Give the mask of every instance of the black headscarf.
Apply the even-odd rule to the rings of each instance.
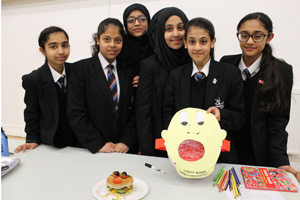
[[[164,37],[165,33],[165,24],[169,17],[173,15],[180,17],[185,27],[187,26],[188,19],[184,12],[179,9],[175,7],[168,7],[162,9],[155,14],[152,18],[148,32],[150,36],[150,42],[153,47],[155,53],[160,61],[166,69],[171,70],[175,68],[183,65],[187,63],[190,59],[189,55],[187,51],[184,47],[184,44],[181,49],[175,50],[170,48],[167,44]]]
[[[142,60],[148,57],[153,54],[153,49],[150,44],[149,39],[149,37],[146,32],[146,34],[138,38],[133,36],[129,34],[127,24],[127,18],[132,11],[135,10],[139,10],[147,17],[148,23],[148,28],[150,24],[150,16],[149,12],[145,6],[141,4],[136,3],[131,5],[126,8],[123,14],[123,21],[125,29],[127,33],[127,36],[124,41],[127,48],[130,54],[131,59],[133,68],[134,68],[135,74],[138,75],[139,73],[140,66],[141,60]]]

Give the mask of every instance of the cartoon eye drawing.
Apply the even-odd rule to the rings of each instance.
[[[186,112],[182,112],[180,115],[180,123],[184,126],[186,126],[188,123],[188,117]]]
[[[204,123],[204,116],[202,112],[200,111],[198,111],[196,117],[196,121],[198,125],[203,125]]]

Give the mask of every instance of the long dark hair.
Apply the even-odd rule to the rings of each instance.
[[[279,59],[275,58],[272,53],[272,49],[270,45],[266,44],[262,52],[262,59],[260,65],[260,69],[261,77],[265,83],[259,88],[259,94],[260,110],[266,112],[273,112],[277,110],[282,109],[288,106],[290,99],[289,100],[290,95],[289,91],[280,73],[279,66]],[[242,18],[239,23],[237,27],[237,32],[245,21],[255,19],[259,20],[264,27],[269,33],[273,33],[273,25],[272,21],[266,14],[259,12],[254,12],[256,13],[251,13]]]
[[[203,29],[207,31],[210,37],[211,41],[215,38],[215,30],[213,24],[207,19],[200,17],[198,17],[191,20],[187,23],[185,34],[185,40],[187,40],[187,35],[190,30],[191,27],[195,27]],[[210,55],[210,56],[213,61],[214,57],[214,48],[211,48]]]
[[[44,50],[45,50],[45,43],[48,41],[50,34],[58,32],[60,32],[64,33],[67,39],[69,40],[69,37],[65,30],[62,29],[62,28],[54,26],[52,26],[45,28],[40,34],[38,39],[38,43],[40,47]]]
[[[125,32],[124,28],[122,24],[118,19],[112,18],[107,18],[101,22],[98,27],[97,31],[98,32],[93,34],[94,45],[92,45],[92,56],[96,55],[100,52],[100,48],[98,44],[97,43],[97,39],[100,39],[100,35],[105,32],[109,25],[111,25],[115,26],[119,28],[119,31],[123,39],[123,45],[122,49],[120,53],[116,58],[118,63],[120,63],[120,66],[125,67],[126,67],[131,64],[130,63],[128,57],[128,51],[124,45]]]
[[[100,48],[98,44],[97,43],[97,39],[99,39],[101,34],[105,32],[109,25],[113,25],[119,28],[119,31],[124,41],[125,32],[122,24],[118,19],[112,18],[107,18],[101,22],[100,23],[97,30],[97,31],[98,32],[93,34],[94,45],[92,47],[92,54],[93,56],[99,53],[100,52]]]

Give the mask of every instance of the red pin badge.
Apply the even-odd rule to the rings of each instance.
[[[259,80],[258,83],[262,85],[264,84],[264,81],[263,80]]]

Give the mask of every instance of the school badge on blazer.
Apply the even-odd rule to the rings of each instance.
[[[212,83],[215,84],[217,83],[217,79],[215,78],[214,78]]]
[[[221,102],[221,100],[219,96],[218,99],[215,99],[216,103],[215,101],[215,106],[219,109],[223,109],[224,107],[224,101]]]

